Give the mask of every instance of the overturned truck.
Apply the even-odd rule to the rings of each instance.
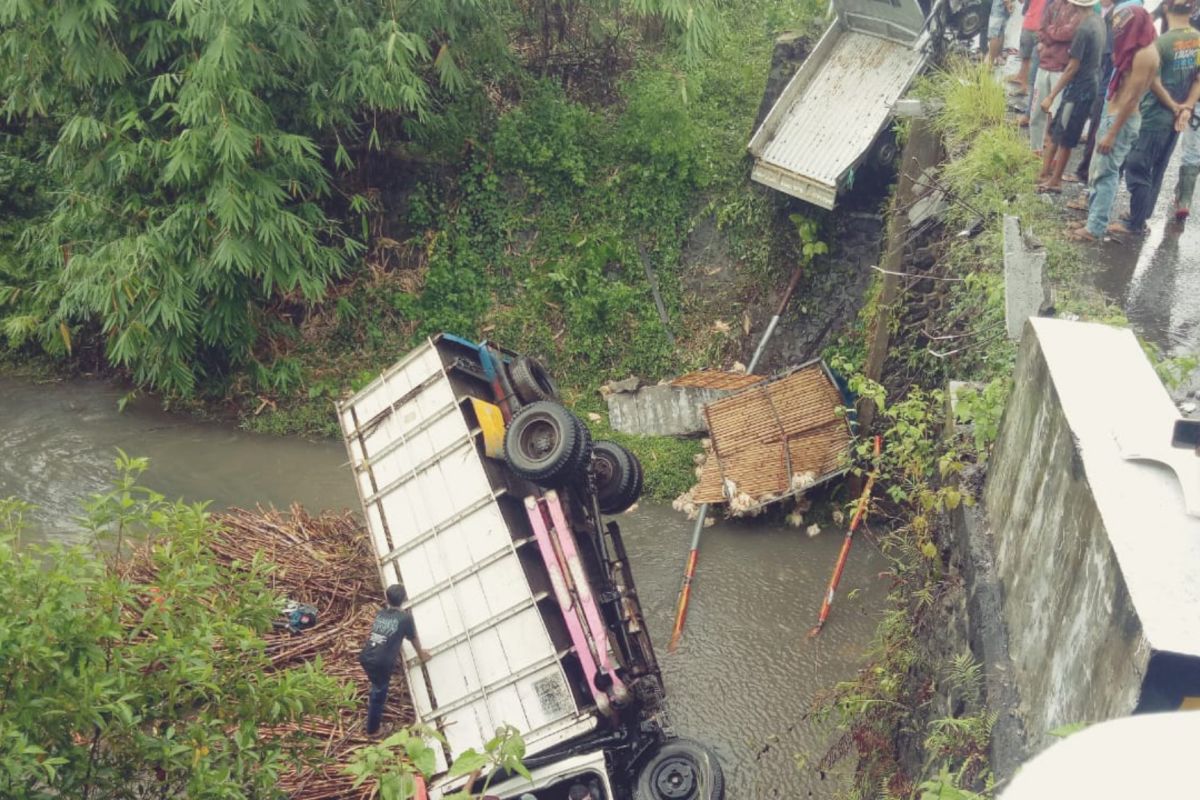
[[[482,747],[503,726],[513,726],[523,735],[532,781],[509,775],[492,776],[489,794],[514,799],[529,791],[539,800],[565,800],[572,785],[583,784],[604,800],[720,800],[724,780],[717,758],[703,745],[674,737],[666,717],[661,676],[618,525],[603,518],[632,506],[642,489],[642,468],[633,454],[616,443],[593,441],[585,424],[557,402],[555,384],[537,362],[493,345],[441,334],[414,350],[337,408],[383,584],[404,582],[420,638],[432,658],[422,665],[407,643],[403,652],[404,670],[419,722],[437,729],[444,738],[429,796],[437,799],[463,788],[463,778],[450,778],[446,769],[461,752]]]

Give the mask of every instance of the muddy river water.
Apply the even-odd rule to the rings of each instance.
[[[665,673],[672,719],[677,732],[712,744],[725,766],[729,799],[832,797],[834,787],[814,769],[829,741],[828,731],[806,716],[815,693],[853,675],[870,640],[887,588],[876,576],[886,563],[864,537],[855,544],[832,618],[819,639],[806,639],[841,543],[841,532],[829,530],[811,539],[801,530],[769,524],[723,523],[706,530],[686,635],[677,653],[666,653],[678,585],[692,524],[668,507],[645,504],[620,518],[643,601]],[[115,448],[152,459],[146,483],[169,496],[212,501],[213,507],[302,504],[311,509],[358,507],[341,443],[258,436],[228,426],[172,416],[145,402],[117,413],[118,388],[87,382],[36,384],[0,379],[0,496],[18,495],[38,505],[30,533],[39,538],[82,536],[73,520],[86,496],[104,489],[111,478]]]

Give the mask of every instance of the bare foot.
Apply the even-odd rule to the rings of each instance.
[[[1072,210],[1083,211],[1089,211],[1089,202],[1086,194],[1083,194],[1065,204],[1065,207]]]
[[[1061,183],[1046,182],[1038,185],[1037,191],[1041,193],[1061,194],[1062,190]]]
[[[1070,240],[1074,241],[1091,242],[1095,242],[1099,240],[1089,232],[1085,227],[1080,228],[1069,228],[1066,233],[1066,237]]]

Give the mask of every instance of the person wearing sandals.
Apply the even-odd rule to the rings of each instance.
[[[1034,82],[1029,129],[1030,143],[1039,157],[1048,138],[1050,118],[1057,112],[1061,97],[1053,98],[1047,108],[1043,102],[1051,93],[1068,64],[1070,46],[1079,23],[1090,11],[1068,0],[1048,0],[1043,14],[1042,23],[1038,36],[1038,69]]]
[[[1191,26],[1189,18],[1195,10],[1196,0],[1165,0],[1163,7],[1167,23],[1167,32],[1157,38],[1156,46],[1160,59],[1158,74],[1140,105],[1141,129],[1125,164],[1125,181],[1130,193],[1130,212],[1127,225],[1117,222],[1109,226],[1109,232],[1118,235],[1145,233],[1147,221],[1155,208],[1163,180],[1179,134],[1190,121],[1193,109],[1200,96],[1200,32]]]
[[[1121,166],[1138,135],[1141,121],[1138,111],[1140,103],[1158,72],[1160,57],[1154,42],[1157,36],[1152,19],[1143,7],[1126,4],[1113,11],[1114,48],[1113,52],[1114,72],[1107,89],[1107,98],[1099,129],[1089,177],[1089,201],[1087,221],[1080,228],[1069,230],[1069,237],[1077,240],[1098,241],[1105,235],[1115,198]]]
[[[1068,51],[1068,63],[1048,95],[1041,100],[1042,111],[1049,112],[1058,96],[1062,94],[1062,102],[1051,123],[1049,140],[1044,147],[1042,172],[1039,176],[1039,191],[1061,193],[1063,173],[1072,150],[1079,144],[1083,129],[1091,114],[1091,108],[1099,87],[1099,72],[1106,36],[1103,19],[1089,10],[1099,0],[1069,0],[1072,4],[1080,8],[1083,16],[1078,23]]]

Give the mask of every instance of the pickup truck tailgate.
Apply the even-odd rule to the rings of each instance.
[[[833,209],[840,181],[866,152],[891,115],[893,106],[923,65],[925,56],[920,47],[856,31],[834,22],[781,95],[748,146],[756,159],[752,179],[827,209]]]
[[[528,581],[523,562],[538,556],[521,524],[521,499],[512,497],[481,453],[480,434],[469,423],[470,397],[457,390],[450,363],[431,340],[408,355],[360,392],[339,405],[338,413],[384,586],[401,580],[407,587],[418,635],[433,657],[422,669],[408,644],[403,647],[408,685],[419,720],[438,728],[449,742],[445,753],[439,752],[439,768],[468,748],[480,749],[503,723],[519,728],[531,753],[596,728],[595,716],[575,701],[561,662],[566,653],[554,643],[538,605],[546,594]]]

